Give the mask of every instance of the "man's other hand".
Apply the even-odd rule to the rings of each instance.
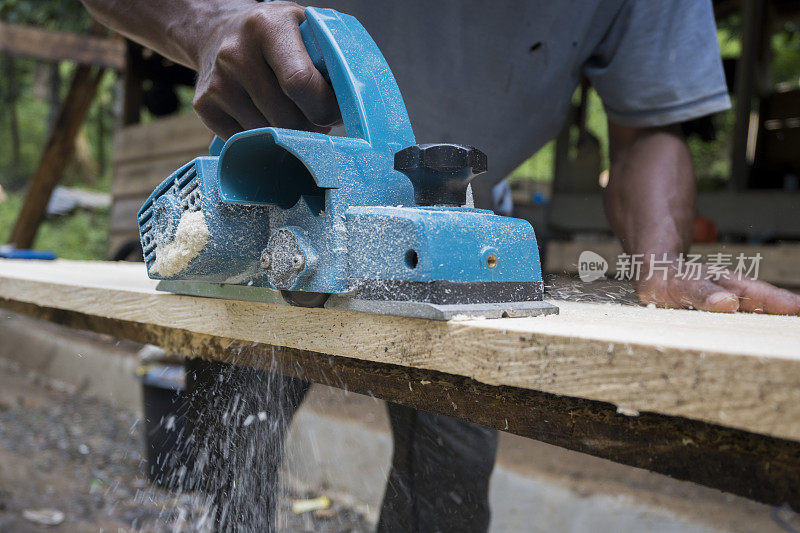
[[[604,193],[604,203],[607,216],[625,251],[631,254],[640,254],[645,258],[666,258],[667,265],[673,259],[671,266],[656,272],[653,264],[643,264],[643,274],[635,284],[641,304],[654,304],[661,307],[690,308],[716,312],[748,311],[775,314],[800,314],[800,297],[766,283],[718,269],[711,273],[708,266],[703,266],[699,274],[682,271],[679,258],[691,245],[694,224],[696,186],[691,156],[679,128],[675,125],[655,128],[624,127],[609,121],[610,157],[610,179]]]
[[[676,259],[666,268],[659,267],[658,272],[648,273],[635,284],[639,300],[643,305],[652,304],[661,307],[695,309],[713,312],[732,313],[738,311],[784,315],[800,315],[800,296],[762,281],[757,280],[726,270],[710,271],[708,265],[698,265],[698,269],[690,272],[682,262]],[[649,271],[648,265],[644,265],[643,271]]]
[[[224,140],[241,130],[270,126],[320,132],[327,132],[331,126],[340,121],[339,109],[332,89],[312,63],[301,38],[299,26],[305,19],[303,7],[291,2],[269,2],[257,4],[233,3],[224,16],[214,21],[209,33],[198,46],[196,61],[198,77],[193,105],[196,112],[207,126]]]

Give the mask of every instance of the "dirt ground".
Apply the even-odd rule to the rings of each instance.
[[[146,479],[143,458],[142,424],[133,413],[90,399],[7,364],[0,365],[0,532],[79,531],[211,531],[207,513],[200,497],[190,494],[175,494],[151,487]],[[280,529],[284,531],[368,531],[369,527],[364,518],[355,511],[333,501],[332,509],[295,515],[290,508],[293,497],[311,498],[320,494],[302,494],[283,497],[279,519]],[[61,523],[54,526],[41,525],[31,513],[43,509],[45,518],[64,514]]]

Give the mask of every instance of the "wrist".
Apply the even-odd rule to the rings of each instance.
[[[688,252],[688,247],[680,239],[673,237],[654,237],[645,235],[632,238],[626,248],[632,254],[637,254],[643,257],[646,262],[653,258],[656,260],[660,260],[664,258],[675,259]]]
[[[604,200],[606,212],[612,227],[626,253],[644,256],[655,255],[658,259],[664,254],[676,257],[688,251],[689,243],[685,237],[688,233],[686,217],[675,214],[656,205],[645,208],[638,200],[630,198],[618,190],[606,190]],[[653,211],[661,211],[660,216],[653,216]]]

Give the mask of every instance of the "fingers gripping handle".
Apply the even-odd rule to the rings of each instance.
[[[376,149],[388,144],[392,152],[415,143],[412,127],[399,89],[390,68],[377,46],[368,33],[354,17],[328,9],[310,7],[305,9],[306,21],[300,25],[301,35],[305,46],[315,66],[331,84],[337,100],[348,137],[364,139]],[[216,137],[210,147],[211,155],[218,155],[224,143]]]
[[[300,26],[301,36],[305,47],[313,64],[329,84],[331,83],[322,54],[317,44],[310,26],[307,22],[303,22]],[[215,136],[212,141],[209,147],[210,156],[219,156],[225,143],[220,137]]]
[[[300,26],[300,30],[303,43],[313,64],[329,84],[331,83],[322,53],[316,42],[311,26],[307,22],[303,22]]]

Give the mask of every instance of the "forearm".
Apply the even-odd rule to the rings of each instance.
[[[254,0],[171,0],[167,2],[154,2],[147,0],[82,0],[85,6],[97,20],[121,34],[148,47],[177,62],[197,70],[201,54],[201,45],[226,17],[234,16],[238,11],[237,7],[255,5]]]
[[[654,253],[656,259],[661,259],[662,255],[674,256],[687,251],[691,243],[695,210],[696,185],[689,150],[678,128],[626,128],[609,124],[611,166],[609,182],[604,195],[604,205],[611,227],[620,240],[625,251],[632,254],[645,254],[645,261]]]

